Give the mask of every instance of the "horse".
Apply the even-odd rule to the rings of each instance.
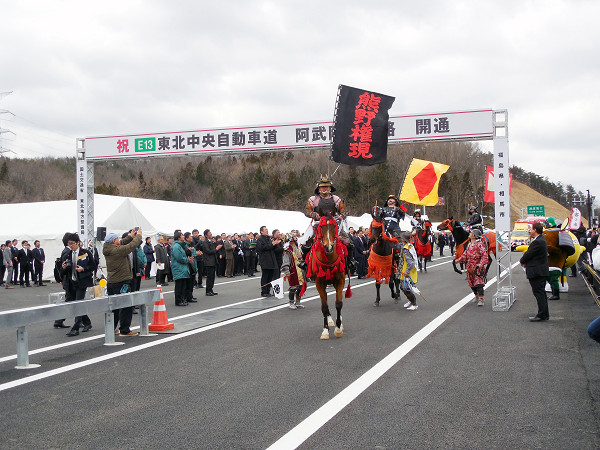
[[[428,220],[423,221],[423,229],[417,229],[415,234],[414,245],[418,260],[418,267],[420,271],[423,270],[427,272],[426,266],[432,255],[432,245],[430,240],[432,223]]]
[[[399,279],[395,273],[397,268],[396,259],[397,259],[391,243],[398,242],[397,238],[389,237],[383,230],[383,223],[377,219],[373,219],[369,231],[369,242],[372,242],[368,262],[368,269],[367,278],[374,278],[376,281],[376,299],[373,306],[379,306],[380,298],[380,286],[384,281],[389,284],[391,292],[392,298],[396,299],[400,296]]]
[[[440,223],[437,227],[438,231],[450,230],[455,240],[456,245],[455,250],[455,256],[452,262],[454,271],[462,275],[462,270],[458,269],[456,265],[456,261],[463,253],[469,241],[469,232],[462,227],[458,221],[453,219],[453,217],[449,217]],[[488,251],[488,264],[485,273],[486,275],[492,262],[491,255],[493,254],[496,258],[496,233],[489,231],[484,233],[482,239],[486,240]]]
[[[330,216],[322,216],[317,228],[314,242],[306,258],[307,268],[307,277],[315,280],[316,287],[319,292],[324,323],[320,340],[329,339],[329,326],[335,326],[334,335],[339,338],[343,335],[343,328],[341,312],[343,304],[342,295],[346,274],[350,275],[346,265],[347,248],[338,237],[337,222]],[[327,294],[326,289],[328,284],[333,285],[337,294],[335,303],[337,315],[335,324],[331,316],[327,302]],[[349,298],[352,294],[349,282],[345,297]]]

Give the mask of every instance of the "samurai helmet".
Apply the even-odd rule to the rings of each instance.
[[[330,187],[332,194],[336,190],[331,180],[328,175],[325,176],[321,175],[320,180],[319,180],[315,189],[315,194],[318,195],[319,193],[319,188],[322,187]]]
[[[477,211],[478,206],[476,205],[471,205],[469,209],[469,212],[474,211],[474,212]]]
[[[395,195],[391,194],[387,196],[386,202],[386,206],[390,199],[392,199],[396,202],[396,206],[399,206],[399,202]]]
[[[421,210],[419,209],[415,209],[413,215],[413,217],[417,215],[418,213],[420,217],[421,213]]]

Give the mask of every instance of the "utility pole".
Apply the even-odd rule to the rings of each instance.
[[[588,217],[588,225],[591,229],[592,225],[593,218],[592,209],[592,197],[591,197],[589,189],[587,191],[587,197]]]
[[[15,152],[8,148],[7,148],[3,145],[3,141],[2,136],[5,133],[12,133],[13,135],[16,134],[7,129],[3,129],[0,122],[0,155],[1,155],[7,152]],[[0,109],[0,120],[3,114],[10,114],[14,116],[14,114],[13,113],[9,111],[4,109]],[[13,92],[11,91],[7,91],[9,92],[4,92],[0,93],[0,100],[9,95]]]

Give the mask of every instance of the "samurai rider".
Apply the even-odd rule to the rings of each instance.
[[[393,195],[389,195],[386,201],[386,205],[383,207],[374,206],[372,216],[375,218],[380,218],[383,220],[384,230],[390,236],[398,237],[401,232],[399,222],[405,218],[406,207],[399,206],[399,200]]]
[[[411,243],[412,232],[399,232],[399,239],[401,241],[393,246],[399,253],[398,275],[400,280],[400,288],[408,300],[404,305],[407,310],[414,311],[418,308],[416,297],[413,291],[417,282],[417,255],[414,247]]]
[[[478,229],[483,232],[483,221],[482,217],[477,211],[477,207],[476,205],[472,205],[469,209],[469,214],[470,216],[467,222],[467,225],[469,229],[473,229],[474,228]]]
[[[356,262],[353,257],[353,245],[347,234],[347,228],[344,201],[338,196],[333,194],[336,190],[328,176],[321,176],[316,186],[313,196],[309,197],[304,213],[308,217],[312,219],[311,223],[298,243],[303,246],[303,251],[308,251],[312,245],[314,236],[321,217],[328,216],[335,219],[338,227],[340,240],[348,249],[347,266],[351,272],[355,270]]]
[[[306,289],[306,275],[305,270],[306,264],[303,258],[302,252],[297,244],[297,237],[293,234],[289,234],[285,235],[286,243],[284,246],[283,259],[281,270],[289,284],[289,309],[301,309],[305,307],[299,302]]]
[[[415,209],[413,216],[411,219],[411,224],[413,228],[413,232],[415,230],[424,230],[424,222],[422,218],[421,217],[421,213],[420,209]]]

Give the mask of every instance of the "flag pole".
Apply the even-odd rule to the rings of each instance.
[[[406,180],[407,175],[411,165],[414,158],[413,158],[406,169],[404,177],[399,189],[397,196],[397,197],[400,202],[400,197],[404,184]],[[400,206],[399,204],[398,206]]]
[[[333,159],[333,148],[335,137],[335,125],[336,121],[341,89],[343,85],[339,84],[335,102],[333,118],[331,131],[330,148],[330,155],[327,162],[327,172],[329,176],[330,162]],[[340,167],[338,166],[335,171]]]

